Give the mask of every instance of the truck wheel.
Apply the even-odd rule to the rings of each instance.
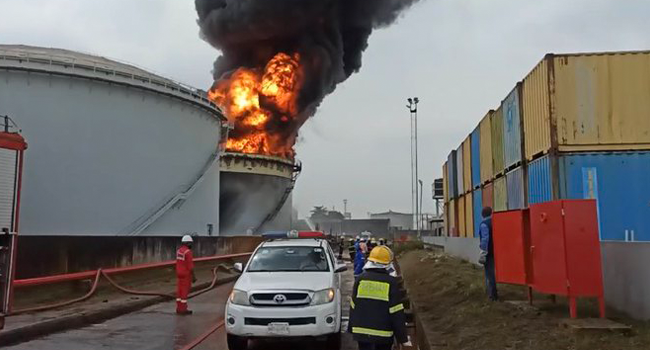
[[[342,337],[340,332],[332,334],[331,334],[327,336],[326,345],[327,350],[340,350],[342,341],[341,339]]]
[[[227,341],[228,349],[231,350],[247,350],[248,348],[248,340],[245,338],[229,334],[227,334]]]

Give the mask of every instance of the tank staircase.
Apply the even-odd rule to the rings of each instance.
[[[260,230],[268,223],[275,219],[275,218],[282,209],[295,187],[296,182],[302,170],[302,163],[298,160],[296,160],[293,166],[293,170],[290,182],[275,208],[271,211],[255,229],[253,232],[256,234],[261,234]]]

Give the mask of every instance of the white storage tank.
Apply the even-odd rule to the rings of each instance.
[[[21,235],[179,235],[187,233],[202,235],[218,235],[219,219],[219,146],[223,114],[200,91],[150,73],[133,66],[98,57],[65,50],[0,44],[0,115],[9,115],[22,130],[22,134],[31,146],[25,157],[21,217]]]

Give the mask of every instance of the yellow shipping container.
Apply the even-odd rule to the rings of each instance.
[[[457,213],[458,222],[458,236],[461,237],[465,237],[466,235],[465,231],[466,232],[465,228],[466,224],[465,215],[465,196],[459,196],[458,201],[457,208],[458,214]]]
[[[465,197],[465,237],[473,237],[473,192],[469,192]]]
[[[498,178],[494,181],[493,190],[493,201],[494,199],[493,208],[494,211],[507,211],[507,195],[506,176]]]
[[[592,54],[547,55],[524,80],[523,89],[523,110],[526,159],[531,160],[554,149],[560,152],[629,150],[650,149],[650,51],[644,52],[619,52]]]
[[[471,157],[471,136],[468,136],[462,144],[463,150],[463,174],[464,192],[471,192],[472,188],[472,184]]]
[[[449,201],[448,206],[448,224],[449,236],[456,237],[458,236],[457,213],[457,201],[453,199]]]
[[[442,168],[443,176],[443,198],[445,204],[449,201],[448,184],[448,164],[446,161],[443,165],[443,170]]]
[[[493,177],[493,171],[492,144],[491,137],[492,133],[491,126],[491,119],[494,112],[492,109],[482,120],[479,125],[480,131],[480,164],[481,184],[484,184],[490,181]]]
[[[450,230],[448,217],[449,215],[449,204],[445,202],[443,210],[444,210],[443,215],[443,231],[442,235],[445,236],[450,236]]]
[[[505,166],[503,142],[503,114],[501,106],[492,114],[491,129],[492,157],[493,178],[502,173],[503,173]]]

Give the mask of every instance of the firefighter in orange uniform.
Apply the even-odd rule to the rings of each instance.
[[[192,283],[196,281],[194,270],[193,255],[191,250],[193,241],[192,236],[186,235],[182,237],[181,247],[177,250],[176,259],[177,292],[176,305],[177,303],[176,313],[180,315],[187,315],[192,314],[192,311],[188,310],[187,298],[191,288]]]

